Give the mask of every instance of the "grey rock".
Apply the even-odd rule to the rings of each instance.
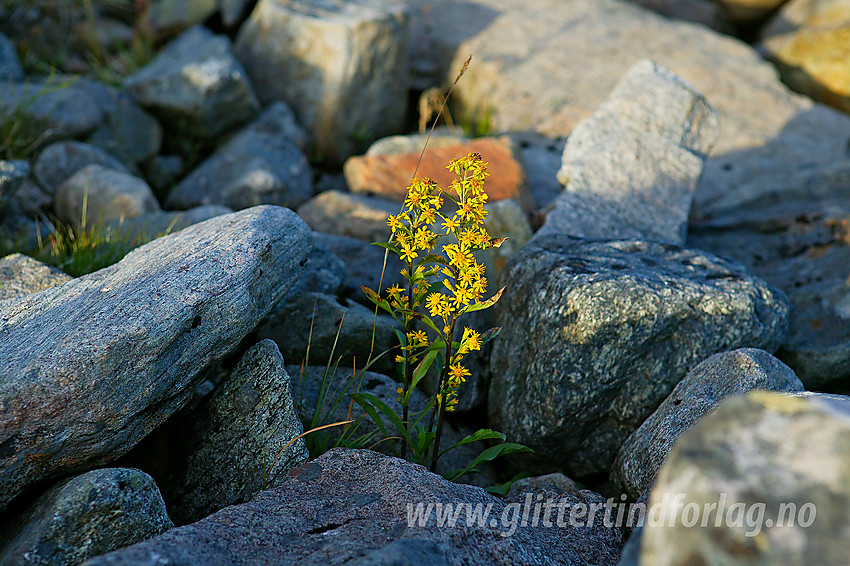
[[[300,121],[315,138],[315,154],[340,163],[347,157],[365,149],[364,144],[401,129],[405,119],[409,81],[407,68],[408,42],[408,17],[404,3],[382,0],[313,0],[295,3],[282,0],[260,0],[248,20],[241,27],[235,43],[236,54],[244,65],[263,103],[281,99],[292,107]]]
[[[296,209],[300,217],[315,231],[357,238],[371,242],[388,240],[391,232],[386,222],[390,215],[398,213],[399,203],[387,199],[331,190],[319,194]]]
[[[84,78],[78,81],[77,85],[96,101],[97,106],[103,113],[103,118],[98,128],[87,137],[88,142],[101,148],[110,154],[118,158],[126,165],[132,169],[151,158],[159,152],[163,139],[162,128],[158,121],[143,110],[127,93],[91,80]]]
[[[24,78],[23,70],[14,45],[12,41],[5,35],[0,32],[0,81],[22,81]]]
[[[220,11],[222,22],[228,28],[233,27],[242,22],[243,17],[247,15],[247,11],[251,4],[251,0],[221,0]]]
[[[316,242],[326,247],[345,262],[345,279],[343,285],[343,295],[367,305],[373,306],[362,292],[361,286],[366,286],[376,291],[380,288],[382,292],[394,284],[404,285],[404,280],[400,274],[400,270],[404,267],[399,259],[391,253],[385,254],[385,250],[360,239],[330,234],[315,233]],[[386,256],[386,264],[383,263]]]
[[[601,104],[633,62],[648,58],[659,62],[695,86],[709,101],[720,117],[721,134],[694,193],[694,218],[698,218],[714,210],[714,201],[738,197],[742,203],[773,188],[804,167],[846,159],[844,144],[834,141],[850,139],[850,117],[791,93],[778,79],[776,70],[747,44],[700,26],[664,18],[629,3],[612,0],[521,0],[509,3],[499,0],[448,0],[429,13],[427,21],[438,45],[429,51],[437,55],[449,50],[456,58],[443,67],[441,80],[453,80],[467,54],[477,54],[462,80],[457,85],[452,98],[461,113],[467,112],[472,121],[488,119],[494,132],[534,130],[553,138],[565,136]]]
[[[127,166],[115,157],[100,147],[86,143],[74,141],[60,141],[46,147],[35,162],[33,170],[35,178],[41,187],[49,196],[54,197],[62,184],[80,170],[89,165],[100,165],[109,169],[129,173]]]
[[[88,165],[78,171],[62,183],[56,194],[54,209],[60,220],[77,228],[84,226],[88,222],[106,222],[126,218],[134,218],[142,214],[159,211],[159,204],[150,187],[141,179],[122,171],[106,168],[99,165]]]
[[[217,0],[159,0],[146,5],[142,15],[141,24],[149,31],[159,44],[196,25],[204,22],[215,13],[221,3]]]
[[[227,506],[248,501],[265,488],[280,485],[289,469],[306,461],[308,456],[303,437],[284,450],[289,443],[303,432],[301,422],[294,409],[289,376],[284,367],[283,358],[273,341],[262,340],[247,351],[229,376],[192,413],[187,427],[181,430],[187,470],[173,489],[171,512],[176,523],[181,524],[197,521]]]
[[[850,248],[846,245],[835,245],[811,250],[792,259],[774,262],[758,268],[758,272],[767,280],[786,291],[790,305],[789,330],[777,354],[796,371],[808,389],[822,390],[846,384],[850,375],[850,280],[847,267],[850,263]]]
[[[327,247],[317,241],[314,245],[301,276],[298,281],[294,284],[280,304],[284,304],[289,299],[304,293],[315,293],[336,295],[341,289],[346,276],[346,265],[344,261]]]
[[[303,151],[310,145],[310,135],[299,122],[290,106],[282,101],[273,101],[267,106],[256,120],[247,127],[259,132],[282,137],[289,141]]]
[[[786,330],[788,306],[785,297],[736,263],[709,254],[668,244],[639,241],[586,242],[563,236],[551,236],[533,241],[510,259],[500,282],[508,287],[495,309],[502,332],[495,342],[491,362],[493,374],[488,404],[491,427],[507,434],[510,439],[533,447],[539,457],[577,477],[607,471],[622,443],[651,413],[693,366],[713,353],[741,347],[759,347],[773,352],[780,344]]]
[[[661,525],[648,522],[643,528],[640,561],[641,565],[702,564],[840,564],[847,561],[846,539],[850,534],[850,450],[850,398],[812,394],[796,395],[757,391],[729,399],[679,439],[663,467],[649,501],[670,519]],[[697,519],[711,521],[715,528],[690,527],[696,509]]]
[[[87,559],[154,537],[173,527],[160,492],[151,477],[136,469],[106,468],[91,471],[60,482],[39,496],[31,505],[7,519],[0,542],[0,562],[8,566],[38,564],[67,565],[78,564]]]
[[[509,238],[498,247],[487,248],[481,255],[486,269],[486,275],[489,281],[497,281],[502,270],[508,259],[528,242],[532,236],[532,229],[529,223],[528,217],[519,201],[515,199],[503,199],[496,201],[490,202],[485,205],[487,212],[484,222],[484,227],[493,238]]]
[[[753,26],[764,20],[774,11],[785,3],[795,3],[784,0],[720,0],[716,3],[725,10],[731,20],[738,25],[747,26]],[[806,0],[805,4],[812,4]]]
[[[53,199],[42,190],[40,186],[32,177],[27,177],[19,186],[10,202],[5,202],[13,212],[12,214],[16,213],[27,218],[41,217],[43,219],[42,213],[51,207]],[[45,225],[50,224],[45,221]]]
[[[159,236],[177,232],[189,226],[234,211],[229,208],[217,205],[205,205],[179,212],[169,211],[158,211],[146,213],[133,218],[127,218],[114,220],[108,224],[114,229],[126,233],[130,238],[135,240],[144,239],[148,240]]]
[[[556,172],[560,169],[561,161],[566,142],[565,138],[552,138],[533,132],[517,132],[509,135],[518,151],[528,185],[538,209],[545,209],[563,192],[563,186],[557,181]]]
[[[728,397],[754,389],[793,392],[804,391],[803,383],[790,368],[764,350],[746,348],[713,355],[698,365],[682,379],[654,413],[624,442],[612,467],[611,482],[636,500],[652,485],[665,458],[678,438]]]
[[[0,300],[19,297],[65,283],[73,278],[67,275],[58,269],[30,257],[17,253],[0,258]]]
[[[294,208],[312,197],[313,185],[312,170],[305,156],[295,143],[285,136],[296,132],[288,122],[278,119],[282,114],[280,107],[272,107],[263,113],[256,124],[252,124],[235,136],[203,162],[173,189],[166,200],[166,207],[183,209],[202,204],[219,204],[235,209],[240,209],[261,204],[275,204]]]
[[[575,494],[582,490],[576,482],[563,474],[559,473],[551,473],[542,476],[538,476],[523,478],[514,482],[511,486],[507,495],[514,500],[522,499],[526,493],[535,493],[541,491],[553,492],[559,494]]]
[[[146,5],[142,18],[142,23],[156,39],[158,42],[162,42],[181,33],[191,27],[202,23],[215,13],[221,3],[217,0],[159,0]]]
[[[521,504],[510,506],[477,487],[450,483],[420,466],[365,450],[335,449],[294,470],[280,487],[260,493],[252,502],[228,508],[193,525],[176,528],[153,539],[86,562],[87,566],[114,564],[156,564],[158,559],[181,564],[244,564],[309,562],[327,564],[442,564],[477,563],[527,565],[548,564],[615,564],[619,553],[618,529],[607,529],[609,536],[600,540],[597,536],[601,528],[546,528],[518,525],[509,536],[512,516],[520,516]],[[462,518],[453,527],[435,528],[434,516],[423,526],[407,526],[408,505],[419,503],[461,503],[489,507],[493,523],[467,525]]]
[[[373,325],[375,329],[373,358],[392,348],[396,348],[382,357],[372,368],[376,371],[390,372],[394,365],[394,358],[399,343],[392,329],[397,325],[389,316],[379,315],[376,322],[374,311],[356,302],[340,299],[333,295],[321,294],[311,292],[292,297],[277,306],[256,329],[257,337],[274,340],[286,360],[300,364],[306,357],[308,346],[311,363],[325,365],[331,358],[335,362],[341,356],[345,365],[351,365],[350,360],[355,359],[358,366],[364,366],[372,348]]]
[[[701,24],[720,32],[731,35],[733,30],[726,12],[716,2],[709,0],[631,0],[632,2],[668,18]]]
[[[569,136],[557,176],[565,188],[548,213],[539,235],[559,233],[594,239],[649,239],[684,244],[692,197],[706,158],[719,134],[717,116],[700,93],[690,84],[655,62],[644,60],[635,63],[617,85],[608,100],[590,117],[579,123]]]
[[[6,82],[0,90],[0,120],[11,118],[18,123],[18,135],[30,142],[26,144],[34,149],[42,147],[53,141],[72,138],[82,138],[94,131],[102,122],[103,112],[85,89],[76,84],[74,78],[60,76],[49,79],[28,81],[20,83]]]
[[[15,194],[30,172],[30,166],[28,162],[23,160],[0,160],[0,213],[2,213],[4,206]]]
[[[142,106],[156,115],[172,129],[183,134],[210,138],[247,123],[260,111],[259,103],[242,66],[233,55],[229,39],[225,36],[217,36],[202,26],[194,26],[162,49],[152,61],[124,81],[127,92]]]
[[[112,460],[124,453],[188,401],[207,370],[229,353],[297,280],[311,247],[310,231],[295,214],[280,207],[264,206],[215,218],[154,241],[129,253],[118,264],[41,292],[0,302],[0,365],[5,369],[0,386],[0,509],[4,507],[29,484],[65,473],[74,473]]]
[[[145,177],[153,189],[159,194],[167,194],[170,190],[177,182],[184,172],[185,164],[183,158],[178,155],[157,155],[152,158],[145,164],[144,171]]]

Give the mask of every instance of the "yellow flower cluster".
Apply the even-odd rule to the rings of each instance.
[[[387,289],[388,300],[393,309],[400,311],[405,322],[414,317],[413,313],[423,302],[432,321],[442,320],[442,340],[450,342],[456,318],[481,300],[487,288],[484,266],[476,261],[473,252],[491,247],[491,239],[483,225],[487,212],[484,207],[488,198],[484,188],[487,165],[479,154],[469,154],[453,161],[446,167],[457,175],[444,196],[455,203],[455,211],[448,216],[443,213],[444,194],[434,181],[427,179],[414,179],[408,188],[401,213],[389,217],[387,224],[392,230],[391,242],[398,254],[409,265],[401,272],[411,285],[410,292],[395,285]],[[449,367],[447,411],[456,403],[456,389],[464,382],[470,371],[459,363],[467,353],[480,348],[479,335],[467,328]],[[415,350],[428,346],[427,336],[409,333],[403,354],[397,360],[412,363]],[[434,249],[443,235],[451,242],[441,246],[442,255],[436,255]],[[429,279],[440,277],[442,289],[435,289]],[[442,233],[434,232],[442,227]],[[430,265],[427,270],[422,264]]]

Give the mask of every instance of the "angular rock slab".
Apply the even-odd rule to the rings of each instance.
[[[717,410],[680,438],[662,469],[649,501],[667,518],[663,525],[646,524],[643,529],[640,564],[658,566],[696,564],[754,565],[843,564],[847,562],[847,542],[850,531],[850,397],[815,394],[792,395],[757,391],[726,400]],[[691,526],[695,514],[698,521],[707,520],[709,527]],[[715,504],[714,511],[704,507]],[[717,526],[718,511],[722,516]]]
[[[334,449],[291,472],[284,485],[261,493],[251,502],[223,510],[195,524],[173,529],[151,540],[87,561],[86,566],[121,564],[151,565],[166,562],[186,565],[219,564],[290,564],[299,562],[332,565],[349,563],[366,564],[502,564],[525,565],[564,564],[615,564],[619,554],[620,529],[601,526],[601,520],[586,528],[518,526],[508,537],[510,517],[522,513],[520,502],[506,511],[507,504],[477,487],[451,483],[417,465],[366,450]],[[453,527],[437,527],[434,512],[425,526],[408,525],[408,505],[422,502],[492,506],[484,525],[467,525],[464,514]]]
[[[202,26],[194,26],[167,46],[147,65],[126,79],[123,86],[138,103],[158,116],[168,125],[185,133],[210,138],[248,122],[260,111],[260,105],[243,67],[234,56],[227,36],[217,36]]]
[[[0,563],[5,565],[56,564],[78,564],[85,560],[147,539],[162,533],[174,526],[166,511],[165,504],[158,488],[150,476],[136,469],[118,468],[106,468],[92,471],[60,482],[38,497],[35,502],[11,519],[11,523],[2,525],[3,535],[0,539]]]
[[[510,259],[499,283],[508,287],[496,307],[498,324],[503,329],[490,358],[493,372],[488,409],[491,428],[504,432],[512,440],[534,447],[539,457],[577,477],[607,472],[621,444],[651,413],[693,366],[713,353],[739,347],[759,347],[773,352],[780,344],[786,330],[788,306],[785,297],[748,272],[743,266],[706,253],[669,244],[635,241],[586,242],[563,236],[548,236],[530,243]]]
[[[408,37],[408,16],[404,3],[385,0],[312,0],[297,2],[285,0],[260,0],[246,23],[241,26],[235,45],[236,54],[244,65],[263,103],[282,100],[291,106],[299,119],[314,136],[316,154],[338,162],[359,151],[362,145],[387,134],[396,133],[404,124],[409,83],[407,65]]]
[[[578,124],[568,138],[557,178],[565,186],[537,235],[561,233],[592,239],[648,239],[684,244],[692,196],[703,169],[703,163],[719,135],[718,118],[705,99],[694,87],[664,67],[652,61],[642,60],[631,67],[608,98],[593,115]]]
[[[622,445],[612,468],[611,482],[636,500],[652,485],[664,460],[678,438],[728,397],[754,389],[790,392],[804,392],[803,384],[793,371],[779,360],[763,350],[744,348],[711,356],[690,371],[658,408]]]
[[[41,292],[0,302],[0,496],[1,509],[28,485],[44,479],[89,468],[120,456],[189,401],[205,370],[230,352],[298,279],[312,242],[310,229],[290,210],[265,205],[237,213],[220,216],[159,239],[132,251],[118,264]]]
[[[192,422],[180,433],[185,434],[186,472],[178,481],[174,498],[180,502],[172,508],[172,517],[179,524],[196,521],[227,506],[248,501],[267,485],[271,487],[279,484],[289,469],[306,461],[309,457],[303,437],[284,450],[287,444],[303,432],[302,424],[294,409],[289,376],[284,367],[284,361],[276,345],[270,340],[261,340],[245,353],[229,377],[214,390],[189,417]]]

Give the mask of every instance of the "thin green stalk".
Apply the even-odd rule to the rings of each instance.
[[[451,363],[453,334],[457,317],[452,316],[452,320],[450,325],[445,353],[446,358],[445,360],[443,374],[441,378],[437,395],[439,396],[437,410],[438,414],[437,421],[437,427],[430,467],[430,472],[435,472],[437,461],[439,457],[439,451],[443,422],[448,393],[449,372]]]

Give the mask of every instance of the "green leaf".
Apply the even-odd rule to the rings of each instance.
[[[381,247],[394,252],[395,254],[400,256],[401,253],[397,246],[387,242],[374,242],[370,245]]]
[[[441,452],[438,458],[455,448],[465,444],[477,441],[489,439],[498,439],[504,442],[505,438],[505,434],[489,429],[480,429],[474,433],[465,437],[460,441],[447,448]]]
[[[437,327],[431,318],[427,316],[423,316],[420,320],[423,322],[432,329],[439,335],[442,336],[443,334],[441,330],[437,328]]]
[[[370,393],[353,393],[348,395],[364,407],[365,410],[370,411],[365,407],[370,406],[374,412],[376,407],[396,428],[400,435],[404,437],[408,444],[412,444],[407,428],[396,413],[375,395]],[[388,435],[385,429],[379,427],[386,438]],[[373,413],[369,413],[371,418]],[[382,419],[380,424],[383,425]]]
[[[435,254],[428,254],[422,258],[421,263],[436,263],[444,265],[449,265],[447,259],[442,256]]]
[[[496,303],[499,299],[504,291],[505,287],[502,287],[498,292],[488,299],[484,300],[486,301],[477,302],[466,307],[462,312],[464,313],[473,312],[484,309],[488,308]]]
[[[365,286],[361,286],[361,289],[366,296],[371,301],[377,306],[393,315],[392,309],[388,301],[380,297],[377,292]]]
[[[437,348],[428,352],[421,362],[417,366],[414,370],[411,386],[411,389],[415,388],[419,382],[426,374],[432,364],[438,353]]]
[[[504,443],[492,447],[485,450],[468,465],[464,468],[459,469],[449,473],[445,478],[454,481],[475,470],[476,466],[482,463],[493,460],[498,457],[514,453],[529,452],[534,452],[529,448],[517,443]]]
[[[483,348],[483,345],[497,337],[501,333],[502,327],[494,327],[481,334],[479,338],[480,343]]]

